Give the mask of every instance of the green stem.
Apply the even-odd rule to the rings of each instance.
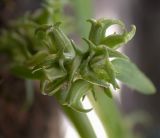
[[[84,113],[78,112],[67,106],[61,104],[63,103],[60,102],[63,102],[59,100],[59,97],[61,97],[61,94],[59,93],[57,93],[54,95],[61,106],[62,109],[65,114],[71,122],[73,125],[75,129],[78,133],[81,138],[97,138],[92,126],[91,123],[88,118],[86,113]]]
[[[74,111],[74,110],[66,106],[62,106],[63,110],[72,123],[79,134],[81,138],[97,138],[95,133],[87,116],[87,114]]]
[[[96,96],[97,100],[96,102],[91,94],[89,97],[89,98],[99,118],[100,119],[105,131],[108,136],[108,138],[131,138],[130,134],[125,125],[125,121],[124,123],[123,120],[120,114],[114,101],[114,99],[112,99],[104,94],[102,90],[101,89],[97,89]]]

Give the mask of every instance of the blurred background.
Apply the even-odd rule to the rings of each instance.
[[[160,0],[98,0],[93,0],[94,14],[94,18],[102,18],[100,17],[121,19],[129,28],[130,24],[135,24],[138,29],[134,38],[123,50],[131,59],[154,83],[157,89],[157,94],[150,96],[145,96],[123,86],[121,93],[119,96],[117,104],[128,124],[132,126],[133,133],[141,138],[160,138],[160,92],[159,94],[160,87],[159,82],[160,84],[160,66],[159,62],[160,58],[160,38],[159,40],[160,32]],[[22,109],[26,97],[25,88],[26,84],[21,80],[9,74],[7,69],[0,69],[0,138],[63,138],[65,131],[63,127],[63,114],[55,100],[53,98],[46,96],[42,96],[39,92],[35,84],[35,91],[33,103],[29,108]],[[0,27],[3,28],[11,20],[23,15],[27,10],[34,10],[40,6],[41,0],[0,0]],[[0,54],[0,67],[7,62],[4,55]]]

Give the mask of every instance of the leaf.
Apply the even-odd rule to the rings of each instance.
[[[45,51],[41,51],[39,52],[34,55],[29,59],[27,60],[26,64],[30,66],[36,66],[38,64],[42,63],[48,55],[49,54]]]
[[[96,47],[96,45],[90,40],[85,38],[81,38],[89,45],[90,50],[93,49],[97,48]]]
[[[43,95],[47,95],[45,92],[45,88],[48,82],[48,80],[46,80],[42,79],[44,80],[40,80],[40,90]]]
[[[85,51],[84,48],[78,45],[77,47],[76,43],[72,40],[70,40],[72,45],[74,49],[78,55],[82,55],[82,54],[86,53],[86,49]]]
[[[39,40],[41,40],[45,38],[46,36],[47,31],[52,28],[53,25],[43,24],[45,25],[42,25],[37,28],[36,27],[35,34]]]
[[[119,20],[113,19],[107,19],[101,18],[103,19],[99,19],[98,22],[100,22],[102,24],[101,37],[100,35],[102,41],[104,39],[106,35],[105,36],[106,31],[110,26],[115,25],[119,25],[122,29],[123,31],[125,28],[125,26],[123,22]]]
[[[52,81],[56,79],[65,77],[66,76],[66,72],[65,72],[61,69],[57,67],[53,67],[48,69],[43,69],[48,80]]]
[[[93,84],[92,89],[91,91],[94,99],[96,101],[97,101],[95,88]]]
[[[152,94],[156,92],[154,91],[156,91],[154,86],[150,80],[134,65],[131,61],[129,61],[122,59],[116,59],[112,61],[112,63],[117,73],[116,76],[117,79],[121,81],[129,87],[134,89],[144,94]]]
[[[88,112],[92,110],[93,109],[84,109],[81,105],[81,100],[86,93],[91,89],[91,85],[86,81],[80,79],[78,80],[77,80],[73,83],[70,91],[69,100],[68,102],[70,107],[80,112]]]
[[[48,29],[50,29],[48,28],[52,26],[44,26],[47,28],[37,28],[35,31],[35,35],[37,39],[37,40],[41,41],[46,39],[47,35],[46,36],[47,30]],[[46,29],[46,30],[45,31],[45,29]]]
[[[31,72],[33,71],[27,68],[27,67],[20,65],[16,65],[12,67],[11,70],[12,74],[21,78],[26,79],[41,80],[44,76],[44,74],[42,70],[36,71],[35,73]]]
[[[136,30],[136,28],[133,24],[131,27],[131,31],[129,32],[124,32],[122,35],[118,34],[113,34],[106,37],[102,40],[101,44],[104,44],[109,47],[115,49],[119,48],[122,44],[125,44],[132,39],[135,34]]]
[[[95,85],[101,86],[107,88],[109,87],[109,83],[104,80],[100,79],[99,78],[94,72],[88,71],[83,74],[82,75],[83,79],[92,84]]]
[[[80,66],[82,67],[80,71],[82,78],[90,83],[94,85],[97,85],[108,88],[109,86],[108,82],[107,82],[103,80],[98,78],[97,74],[94,73],[91,69],[91,67],[89,67],[89,62],[92,57],[92,55],[90,55],[87,60],[83,61],[85,62]]]
[[[110,89],[111,88],[104,88],[104,93],[110,98],[114,97],[112,95],[112,93]]]
[[[115,89],[118,88],[119,88],[117,83],[115,79],[115,72],[113,67],[109,59],[109,56],[107,48],[104,46],[103,48],[103,45],[101,45],[97,47],[97,51],[96,51],[97,53],[95,54],[100,53],[102,53],[100,54],[105,56],[100,59],[98,55],[98,59],[97,57],[98,60],[96,60],[98,61],[94,60],[95,61],[97,62],[93,63],[90,65],[92,69],[101,81],[102,80],[103,80],[112,84]],[[92,59],[96,59],[96,56],[95,57]]]
[[[116,58],[122,58],[128,60],[130,59],[125,55],[113,49],[107,47],[108,53],[110,58],[113,58],[111,57]]]
[[[97,20],[92,19],[88,19],[90,20],[86,20],[91,23],[91,27],[89,35],[89,40],[93,42],[95,44],[99,44],[100,40],[101,40],[101,36],[102,24],[101,23],[96,21]]]
[[[40,90],[43,95],[53,96],[54,94],[60,91],[63,86],[64,82],[63,84],[64,78],[60,79],[58,79],[52,82],[48,81],[49,80],[44,80],[44,79],[40,81]]]
[[[71,66],[69,73],[69,80],[72,81],[76,73],[79,68],[81,63],[82,57],[77,55],[74,59]]]
[[[27,41],[23,38],[21,34],[14,32],[10,32],[11,37],[9,41],[13,40],[12,41],[12,43],[15,43],[18,50],[19,48],[20,52],[22,52],[25,57],[28,58],[30,57],[30,53],[27,46]]]
[[[115,89],[118,88],[119,88],[117,83],[115,79],[115,73],[111,63],[107,60],[105,59],[102,61],[100,61],[96,63],[93,65],[92,66],[93,70],[95,75],[93,76],[97,76],[97,80],[101,80],[103,82],[104,80],[104,82],[112,84]],[[102,63],[103,62],[105,63]]]
[[[46,67],[47,68],[54,66],[58,59],[56,54],[50,54],[46,57],[45,58],[43,61],[42,59],[40,63],[37,63],[37,65],[35,64],[36,65],[33,69],[33,71],[37,69],[38,68]]]
[[[101,43],[101,42],[105,37],[105,33],[108,28],[113,25],[117,24],[121,26],[123,30],[125,26],[124,26],[123,22],[122,22],[119,20],[110,19],[106,19],[102,18],[103,19],[96,20],[92,19],[88,20],[91,24],[91,27],[89,35],[89,40],[90,40],[95,44],[97,45]]]
[[[64,52],[62,52],[64,57],[67,59],[73,59],[75,56],[75,51],[70,40],[63,32],[60,28],[59,26],[60,24],[58,21],[55,25],[54,23],[54,27],[53,25],[52,28],[48,34],[52,40],[53,40],[55,45],[59,52],[60,51],[62,50]]]

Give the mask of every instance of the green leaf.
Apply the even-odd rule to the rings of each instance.
[[[115,73],[111,63],[107,60],[106,59],[102,60],[98,62],[93,65],[92,66],[95,76],[97,75],[97,79],[104,81],[107,83],[107,82],[112,84],[115,89],[118,88],[119,88],[117,83],[115,79]]]
[[[81,80],[76,80],[72,85],[70,92],[69,102],[69,106],[74,109],[80,112],[88,112],[92,110],[92,108],[90,109],[84,109],[81,104],[81,100],[83,96],[87,94],[87,92],[91,89],[91,85],[86,81],[79,79]]]
[[[41,80],[40,81],[40,90],[43,95],[47,95],[45,91],[45,88],[48,83],[48,80],[43,80],[45,79]]]
[[[111,26],[116,24],[120,25],[120,26],[123,30],[125,27],[123,23],[124,22],[122,22],[119,20],[110,19],[106,19],[102,18],[103,19],[95,20],[93,19],[87,20],[92,24],[91,27],[89,35],[89,40],[90,40],[95,44],[97,45],[101,43],[101,42],[105,37],[106,30]]]
[[[154,91],[156,91],[154,86],[150,80],[134,65],[131,61],[129,61],[122,59],[116,59],[112,61],[112,63],[117,73],[116,76],[117,79],[121,81],[129,87],[134,89],[144,94],[152,94],[156,92]]]
[[[113,25],[119,25],[122,29],[123,31],[125,28],[125,26],[123,22],[119,20],[113,19],[109,19],[101,18],[103,19],[99,19],[98,22],[100,22],[102,24],[101,37],[100,35],[102,41],[104,37],[105,39],[106,34],[105,36],[106,33],[106,30]]]
[[[100,54],[105,56],[100,59],[99,56],[99,54],[98,55],[97,61],[95,60],[93,60],[97,62],[93,63],[90,65],[92,69],[98,77],[99,79],[103,80],[112,84],[115,89],[118,88],[119,88],[117,83],[115,79],[115,72],[113,67],[109,59],[109,56],[107,48],[104,46],[103,48],[103,45],[99,45],[101,46],[98,46],[96,52],[97,52],[96,54],[98,53],[102,53]],[[96,59],[96,55],[95,57],[92,59]]]
[[[110,98],[114,97],[112,95],[112,93],[110,89],[111,88],[104,88],[104,93]]]
[[[122,58],[128,60],[130,59],[125,55],[113,49],[107,47],[108,53],[110,58],[113,58],[111,57],[116,58]]]
[[[107,82],[104,80],[98,78],[97,74],[92,71],[91,68],[90,66],[89,68],[89,61],[91,60],[92,56],[93,55],[90,55],[87,60],[85,60],[83,64],[80,66],[82,67],[80,71],[80,73],[83,79],[94,85],[97,85],[108,88],[109,86],[108,82]]]
[[[37,53],[31,57],[29,57],[31,58],[27,60],[26,64],[30,66],[36,66],[38,64],[42,63],[48,55],[49,54],[45,51],[41,51]]]
[[[41,28],[36,29],[36,31],[35,31],[35,35],[38,40],[41,41],[43,40],[46,39],[47,36],[46,33],[47,31],[45,29],[49,29],[50,26],[47,26],[45,25],[46,28],[43,28],[41,27]],[[44,26],[43,27],[44,27]]]
[[[91,27],[89,35],[89,40],[91,41],[95,44],[99,44],[99,43],[101,39],[100,35],[101,37],[102,24],[101,23],[96,21],[97,20],[92,19],[88,19],[90,20],[86,20],[91,23]]]
[[[95,85],[101,86],[107,88],[109,87],[109,83],[104,80],[98,78],[100,77],[96,76],[98,75],[94,73],[95,72],[89,71],[87,68],[87,72],[86,72],[82,74],[81,74],[83,78],[83,79],[92,84]]]
[[[40,68],[44,67],[49,68],[53,66],[55,66],[56,63],[58,59],[57,60],[57,55],[55,54],[48,54],[48,56],[44,56],[44,59],[41,59],[41,61],[37,61],[40,60],[37,58],[41,58],[41,56],[39,57],[35,57],[38,59],[34,60],[34,64],[31,66],[34,66],[33,71],[35,71]],[[32,59],[30,59],[30,62],[32,62]]]
[[[52,82],[46,81],[47,82],[42,82],[40,83],[45,83],[40,85],[44,87],[41,87],[43,91],[43,93],[47,94],[48,96],[52,96],[53,95],[57,92],[60,91],[60,90],[63,86],[64,82],[64,78],[59,78],[61,79],[58,79]]]
[[[82,55],[82,54],[86,53],[86,52],[83,47],[76,44],[75,43],[73,40],[70,40],[72,45],[74,49],[78,55]]]
[[[109,47],[115,49],[119,48],[122,44],[125,44],[129,42],[127,41],[130,41],[133,37],[134,36],[136,31],[136,28],[133,24],[131,27],[131,31],[130,32],[126,32],[126,31],[122,34],[113,34],[106,37],[102,40],[101,44],[104,44]]]
[[[82,59],[82,57],[77,55],[74,59],[71,66],[69,73],[69,80],[72,81],[75,76],[76,73],[80,66]]]
[[[33,71],[24,66],[20,65],[16,65],[12,67],[11,70],[12,74],[19,77],[23,79],[28,79],[39,80],[43,78],[44,76],[44,74],[42,70],[36,71],[35,73],[31,72]]]
[[[65,72],[61,69],[57,67],[53,67],[48,69],[43,69],[48,80],[52,81],[56,79],[65,77],[66,76],[66,72]]]
[[[70,40],[63,32],[60,28],[60,26],[59,28],[60,23],[56,23],[51,29],[49,33],[48,34],[53,41],[54,41],[55,45],[59,52],[60,51],[62,50],[63,56],[67,59],[73,59],[75,56],[75,51]]]

